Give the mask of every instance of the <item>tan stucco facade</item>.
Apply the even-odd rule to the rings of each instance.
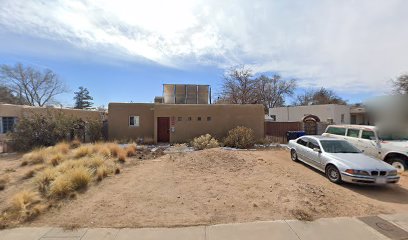
[[[18,119],[24,116],[28,116],[31,114],[42,114],[57,113],[61,112],[68,116],[72,116],[80,118],[84,120],[92,119],[93,120],[104,120],[108,116],[105,112],[89,110],[72,109],[64,108],[39,107],[28,106],[24,105],[0,104],[0,120],[4,117],[13,117]],[[0,140],[5,139],[6,134],[0,133]]]
[[[160,117],[168,117],[170,120],[170,143],[187,142],[198,136],[208,133],[219,139],[224,138],[229,130],[237,126],[244,126],[253,129],[258,140],[264,137],[264,113],[262,105],[234,105],[212,104],[184,104],[180,105],[172,104],[154,104],[132,103],[109,103],[109,140],[133,139],[150,140],[157,144],[158,127],[157,120]],[[138,116],[140,123],[139,127],[129,126],[129,116]]]

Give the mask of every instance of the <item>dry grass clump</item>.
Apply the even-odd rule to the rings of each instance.
[[[83,159],[83,165],[91,169],[97,169],[99,167],[103,166],[105,162],[104,162],[103,158],[97,155],[95,155],[88,158]]]
[[[214,148],[219,147],[219,142],[209,134],[205,134],[195,138],[193,140],[191,143],[192,147],[196,150],[200,150]]]
[[[116,157],[120,154],[124,152],[124,149],[119,146],[118,144],[114,143],[111,143],[107,144],[107,146],[108,147],[110,151],[112,156],[115,157]]]
[[[57,144],[52,148],[57,152],[63,154],[67,154],[70,150],[70,144],[69,144],[66,142],[61,142]]]
[[[51,166],[56,166],[60,164],[63,160],[64,159],[64,155],[61,153],[58,153],[51,155],[48,160],[49,164],[53,165]]]
[[[17,218],[22,221],[25,221],[33,218],[37,216],[41,212],[41,208],[39,206],[35,206],[41,201],[41,199],[38,193],[30,190],[23,190],[12,197],[10,201],[12,214]]]
[[[55,168],[47,168],[42,171],[36,174],[34,179],[34,183],[37,187],[40,192],[44,194],[47,192],[52,181],[53,181],[57,178],[58,174],[59,174],[57,169]]]
[[[68,196],[69,193],[75,190],[80,190],[86,188],[91,181],[92,180],[92,176],[88,168],[82,166],[76,168],[70,169],[60,175],[51,183],[49,191],[49,195],[52,197],[62,198],[63,197]]]
[[[127,156],[130,157],[135,156],[137,152],[137,145],[135,144],[131,144],[127,145],[125,149],[126,153]]]
[[[96,175],[95,173],[97,181],[101,181],[103,179],[107,177],[110,171],[108,167],[106,165],[102,165],[96,169]]]
[[[71,144],[69,144],[71,149],[74,149],[79,147],[80,145],[81,147],[81,141],[77,139],[74,139],[74,140],[69,143]]]
[[[244,149],[246,149],[254,146],[255,142],[255,134],[253,130],[249,128],[241,126],[239,126],[229,131],[227,136],[224,141],[224,145],[230,147]]]
[[[118,162],[122,163],[126,162],[126,159],[127,155],[126,151],[120,151],[117,156],[117,158]]]
[[[74,157],[77,158],[81,158],[91,154],[92,152],[92,150],[90,146],[81,146],[77,148],[74,153]]]
[[[46,159],[47,155],[47,149],[45,148],[40,148],[34,150],[29,153],[25,154],[23,157],[23,161],[22,166],[25,160],[26,163],[27,161],[27,164],[31,164],[31,165],[44,163]]]

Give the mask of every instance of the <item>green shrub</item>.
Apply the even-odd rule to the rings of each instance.
[[[241,126],[235,127],[237,128],[232,129],[228,132],[228,136],[224,139],[224,145],[230,147],[238,148],[242,149],[246,149],[254,146],[255,142],[255,135],[253,130],[249,128]]]
[[[219,147],[219,145],[218,141],[209,134],[205,134],[195,138],[193,140],[191,143],[192,147],[196,150],[201,150],[206,149]]]

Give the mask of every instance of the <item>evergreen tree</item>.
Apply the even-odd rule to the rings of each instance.
[[[1,86],[0,84],[0,102],[4,103],[13,104],[26,104],[26,102],[22,99],[14,95],[10,89],[5,86]]]
[[[85,88],[81,86],[80,88],[79,86],[79,90],[78,92],[74,92],[75,96],[74,98],[75,102],[75,109],[88,109],[92,107],[93,103],[92,101],[93,99],[90,95],[89,91]]]

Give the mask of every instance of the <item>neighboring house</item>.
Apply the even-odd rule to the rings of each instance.
[[[350,124],[363,125],[373,125],[374,123],[374,122],[367,112],[367,108],[361,105],[355,105],[350,107]]]
[[[302,122],[309,116],[313,116],[319,122],[325,122],[333,124],[350,124],[350,106],[346,105],[330,104],[323,105],[294,106],[273,108],[269,108],[269,114],[268,118],[273,120],[277,122]]]
[[[8,132],[12,131],[15,125],[21,117],[25,116],[29,116],[31,114],[47,114],[50,112],[62,112],[65,114],[73,116],[78,117],[84,120],[89,119],[95,119],[105,120],[106,116],[106,112],[97,111],[89,110],[84,110],[64,108],[44,107],[37,107],[22,105],[4,104],[0,103],[0,141],[5,139]]]
[[[229,130],[238,126],[244,126],[254,130],[256,139],[260,139],[264,137],[264,110],[262,105],[202,104],[175,104],[145,103],[109,103],[109,127],[108,134],[110,140],[132,139],[148,143],[154,143],[163,142],[168,143],[187,142],[200,135],[208,133],[219,139],[226,137]]]

